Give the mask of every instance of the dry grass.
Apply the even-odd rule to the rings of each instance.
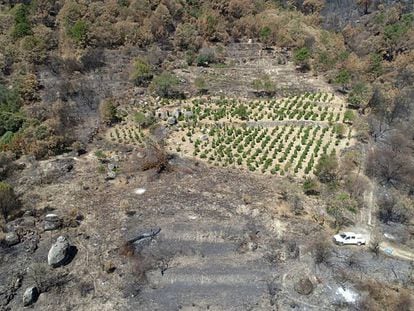
[[[359,306],[361,310],[368,310],[401,311],[408,311],[413,310],[414,305],[413,300],[413,295],[407,289],[403,288],[391,287],[379,282],[375,280],[364,280],[359,283],[357,287],[361,292],[365,292],[366,294],[365,298],[361,302]]]

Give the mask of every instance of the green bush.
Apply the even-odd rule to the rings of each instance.
[[[135,123],[136,121],[140,128],[147,128],[154,124],[155,122],[155,118],[152,116],[147,116],[143,113],[142,112],[138,112],[136,113],[135,113],[134,117]]]
[[[17,132],[22,126],[25,119],[20,109],[20,100],[18,92],[15,88],[11,90],[6,88],[4,85],[0,84],[0,136],[4,135],[8,131],[13,132]]]
[[[211,64],[213,64],[217,62],[217,59],[213,50],[209,49],[207,49],[200,51],[200,52],[197,57],[196,56],[195,62],[197,66],[207,67]]]
[[[301,47],[303,48],[297,49],[294,53],[294,60],[296,64],[300,64],[301,65],[305,63],[310,59],[311,55],[311,51],[306,47]]]
[[[168,72],[164,72],[158,76],[154,78],[150,85],[150,90],[159,96],[165,98],[184,98],[183,94],[178,87],[180,82],[178,78],[174,75]]]
[[[78,20],[68,29],[68,33],[69,37],[73,39],[77,44],[84,44],[87,38],[88,30],[88,26],[85,20]]]
[[[337,178],[337,176],[338,162],[335,154],[329,154],[331,155],[323,154],[322,154],[315,169],[315,174],[322,183],[328,183],[335,182]]]
[[[346,110],[346,112],[344,114],[344,122],[351,123],[355,120],[355,115],[353,111],[351,110]]]
[[[354,84],[351,91],[348,96],[348,100],[349,106],[350,106],[357,109],[362,107],[365,106],[365,102],[367,101],[368,94],[368,90],[365,84],[361,82]]]
[[[12,186],[7,183],[3,182],[0,182],[0,211],[4,219],[7,220],[18,207],[18,201],[13,189]]]
[[[266,27],[261,28],[259,33],[260,39],[262,42],[267,43],[270,37],[272,32],[270,28],[268,26],[264,26]]]
[[[137,58],[134,62],[133,66],[133,70],[130,76],[131,80],[133,81],[135,85],[140,86],[144,86],[148,84],[149,82],[153,77],[151,66],[144,60],[140,58]]]
[[[350,81],[351,80],[351,76],[349,72],[345,69],[341,69],[340,71],[335,78],[335,83],[340,84],[342,87],[344,89]]]
[[[370,60],[370,65],[369,69],[372,74],[376,77],[380,76],[383,72],[382,61],[382,56],[379,54],[375,53],[371,55]]]
[[[18,4],[15,9],[14,16],[14,27],[12,31],[12,36],[15,38],[21,38],[30,34],[31,34],[31,27],[28,18],[28,6],[27,6],[23,4]]]
[[[304,181],[303,185],[303,189],[305,194],[310,195],[318,195],[320,192],[320,186],[317,180],[316,180],[312,178],[308,178]]]
[[[106,101],[101,103],[100,108],[100,117],[102,122],[108,125],[112,125],[112,124],[117,122],[119,119],[117,115],[117,110],[114,104],[110,101]]]

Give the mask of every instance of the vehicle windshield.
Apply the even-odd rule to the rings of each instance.
[[[341,238],[345,238],[346,236],[347,235],[343,233],[341,234],[340,235]]]

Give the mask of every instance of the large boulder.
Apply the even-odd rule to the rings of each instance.
[[[60,219],[58,215],[54,214],[48,214],[45,216],[44,225],[44,229],[45,231],[49,231],[54,230],[60,228],[62,224],[62,220]]]
[[[20,241],[18,234],[16,232],[12,231],[13,232],[8,232],[5,237],[5,242],[8,246],[12,246],[18,244]]]
[[[68,240],[65,236],[59,236],[57,239],[56,243],[53,244],[49,251],[48,256],[48,264],[53,267],[58,267],[64,264],[67,260],[69,256],[70,246],[70,244]]]
[[[303,277],[305,278],[301,278],[294,286],[295,291],[300,294],[303,295],[308,295],[312,293],[314,288],[313,284],[312,283],[308,277]]]
[[[39,293],[36,287],[33,286],[26,289],[23,295],[23,302],[24,306],[28,306],[32,304],[37,300]]]

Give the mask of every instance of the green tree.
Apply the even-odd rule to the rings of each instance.
[[[133,69],[133,70],[130,76],[131,80],[133,81],[135,85],[140,86],[144,86],[148,84],[149,82],[153,77],[151,67],[144,59],[138,58],[134,60]]]
[[[14,191],[13,187],[7,183],[3,182],[0,182],[0,211],[2,215],[5,220],[11,215],[14,210],[18,208],[18,201]]]
[[[380,54],[375,53],[371,55],[370,60],[370,67],[369,69],[372,74],[376,77],[379,77],[383,72],[382,62],[382,58]]]
[[[348,96],[348,100],[349,106],[350,106],[356,109],[360,108],[365,107],[366,103],[368,100],[368,89],[364,82],[359,82],[354,85],[353,86],[351,91]]]
[[[20,38],[28,35],[31,34],[31,27],[28,18],[28,6],[23,4],[19,4],[15,7],[14,16],[14,27],[12,31],[12,36],[15,38]]]
[[[330,153],[332,154],[322,154],[315,169],[315,174],[322,183],[328,183],[335,182],[337,178],[338,163],[335,153]]]
[[[159,96],[166,98],[182,98],[183,96],[182,92],[178,88],[180,81],[176,76],[168,72],[164,72],[153,79],[150,85],[150,90]]]
[[[11,90],[0,84],[0,136],[9,131],[12,132],[17,132],[21,127],[25,119],[22,112],[20,110],[20,99],[18,90],[15,88],[11,89]]]
[[[119,119],[117,115],[117,111],[116,106],[111,102],[113,101],[105,101],[101,103],[100,108],[100,113],[101,121],[106,124],[110,125],[118,121]]]
[[[152,116],[147,116],[143,113],[141,112],[137,112],[136,114],[135,112],[134,118],[135,122],[139,125],[140,128],[146,128],[150,126],[155,123],[155,118]]]

